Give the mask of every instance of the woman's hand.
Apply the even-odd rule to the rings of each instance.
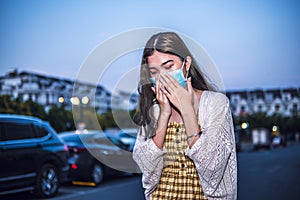
[[[168,121],[171,115],[171,106],[169,101],[165,94],[164,94],[162,90],[163,90],[162,86],[159,80],[156,80],[156,86],[151,88],[156,95],[156,98],[160,106],[160,114],[157,125],[155,137],[154,135],[153,140],[157,147],[161,149],[162,151],[164,144]]]
[[[180,85],[177,81],[168,74],[162,74],[159,79],[162,89],[161,90],[165,97],[182,113],[183,109],[188,106],[193,106],[194,104],[194,92],[191,83],[191,78],[188,78],[187,83],[187,90]]]
[[[171,107],[170,103],[168,99],[164,93],[163,91],[164,89],[159,79],[156,81],[156,85],[155,87],[151,87],[153,91],[156,95],[156,98],[159,103],[161,111],[160,110],[161,115],[167,118],[171,115]]]

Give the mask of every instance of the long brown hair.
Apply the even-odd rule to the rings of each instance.
[[[214,87],[208,84],[195,60],[187,47],[183,41],[176,33],[172,32],[164,32],[153,35],[146,43],[143,53],[140,71],[140,79],[138,87],[138,91],[140,95],[139,100],[139,107],[135,116],[135,120],[138,125],[143,126],[150,123],[151,119],[149,113],[150,109],[153,104],[158,103],[155,97],[155,95],[151,88],[152,84],[150,80],[150,73],[147,58],[152,55],[156,51],[163,53],[166,53],[178,56],[182,61],[188,56],[192,57],[192,62],[189,71],[189,77],[193,77],[191,79],[192,87],[201,90],[215,90]]]

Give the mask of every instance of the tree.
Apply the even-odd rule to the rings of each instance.
[[[72,113],[73,112],[65,110],[64,106],[59,107],[55,105],[53,106],[52,106],[48,113],[48,120],[53,128],[58,132],[66,131],[75,129],[75,126]]]
[[[29,116],[33,116],[38,117],[42,119],[46,119],[47,117],[47,115],[45,111],[43,106],[37,103],[30,101],[23,102],[18,99],[19,98],[15,99],[13,98],[9,95],[2,95],[4,96],[0,96],[0,113],[15,114],[25,115]]]
[[[20,108],[20,104],[19,104],[9,95],[2,95],[4,96],[0,96],[0,113],[17,114],[19,113]]]
[[[136,125],[133,121],[133,119],[132,119],[135,112],[135,109],[134,111],[120,110],[115,110],[112,112],[108,112],[98,116],[98,120],[102,128],[129,128],[136,127]]]
[[[20,111],[22,112],[19,113],[26,115],[33,116],[40,118],[44,120],[47,120],[47,115],[43,106],[39,104],[32,101],[27,101],[22,104],[21,105],[21,111],[22,109],[23,108],[25,112]]]

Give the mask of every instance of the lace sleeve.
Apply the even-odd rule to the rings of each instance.
[[[203,128],[201,136],[191,149],[186,149],[186,155],[193,160],[197,169],[203,189],[207,197],[223,197],[229,194],[234,197],[236,192],[236,166],[235,143],[233,126],[231,114],[229,107],[229,102],[226,96],[219,93],[219,94],[210,96],[207,102],[209,102],[205,111],[204,107],[202,111],[203,118],[206,118]],[[224,198],[228,200],[228,197]]]
[[[143,180],[142,178],[143,186],[145,189],[145,193],[146,197],[150,195],[156,187],[158,185],[163,167],[163,157],[166,152],[166,150],[165,149],[161,150],[157,147],[151,138],[146,139],[143,135],[143,131],[145,131],[143,127],[141,127],[139,132],[133,152],[133,158],[139,167],[143,175]]]

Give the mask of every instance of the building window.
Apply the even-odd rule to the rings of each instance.
[[[298,115],[298,106],[295,102],[293,105],[292,112],[293,117],[294,116]]]
[[[277,104],[275,106],[275,110],[277,113],[280,109],[280,106],[281,105]]]
[[[262,112],[262,105],[260,103],[258,106],[258,111],[261,112]]]
[[[244,112],[245,110],[245,106],[243,106],[245,105],[241,106],[241,111]]]

